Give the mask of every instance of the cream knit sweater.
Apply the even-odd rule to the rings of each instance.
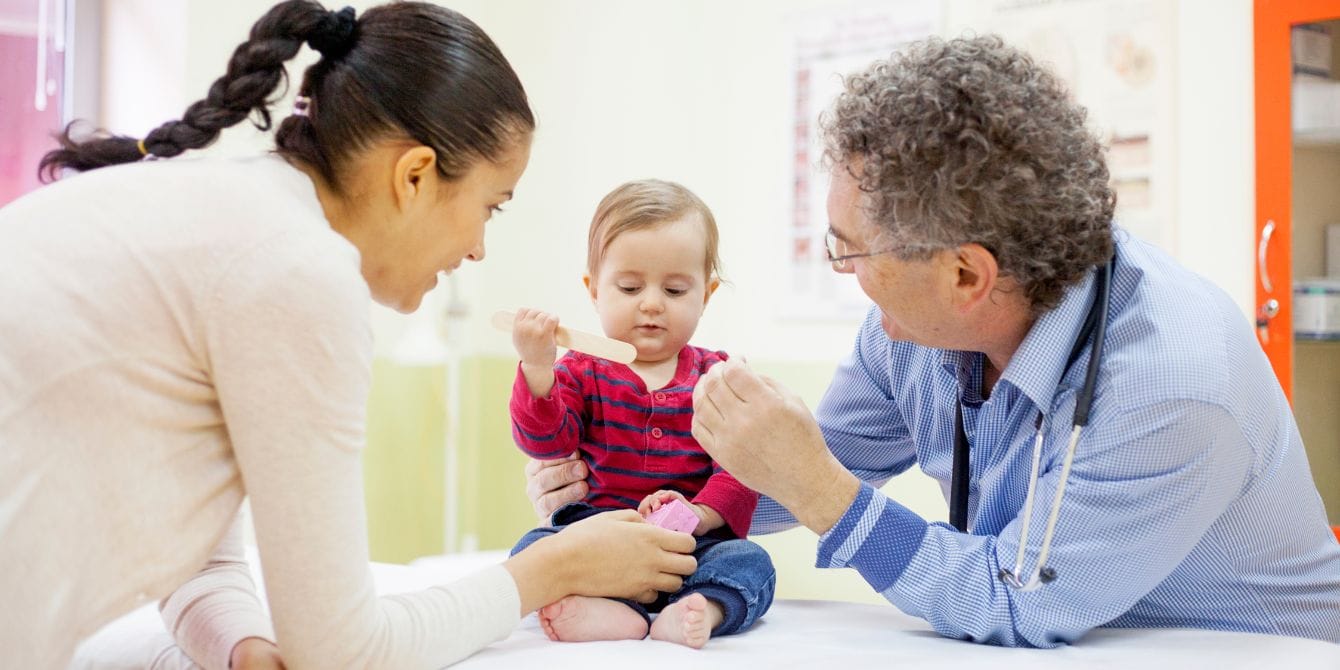
[[[277,639],[288,668],[440,667],[508,635],[519,619],[519,595],[507,571],[497,566],[455,584],[399,596],[376,598],[369,568],[360,462],[371,364],[370,299],[355,249],[326,223],[310,179],[275,156],[242,160],[176,159],[100,169],[45,187],[0,210],[0,643],[6,667],[63,667],[79,639],[145,600],[163,598],[164,621],[186,652],[205,668],[226,667],[231,646],[248,635]],[[262,616],[232,523],[244,496],[250,497],[273,623]]]

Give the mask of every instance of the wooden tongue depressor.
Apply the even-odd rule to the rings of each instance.
[[[628,343],[597,335],[567,328],[560,325],[556,333],[556,343],[560,346],[624,364],[630,364],[635,360],[637,351],[634,346]],[[504,332],[512,332],[516,313],[512,311],[501,310],[495,313],[492,318],[492,324],[495,328]]]

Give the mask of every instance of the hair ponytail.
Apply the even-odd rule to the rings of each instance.
[[[535,128],[535,122],[525,93],[513,69],[489,37],[471,20],[447,8],[423,2],[396,2],[374,7],[356,19],[352,7],[330,13],[314,0],[288,0],[273,8],[253,26],[249,40],[236,48],[225,75],[213,83],[206,98],[190,106],[180,120],[161,125],[141,140],[120,136],[103,136],[81,141],[71,140],[69,127],[58,137],[62,147],[44,156],[39,171],[53,177],[63,168],[83,171],[138,160],[147,155],[169,157],[211,144],[223,130],[256,113],[255,125],[263,131],[272,127],[268,104],[286,74],[285,65],[306,42],[323,56],[305,72],[299,91],[301,110],[281,121],[275,139],[279,155],[312,167],[338,191],[340,170],[350,156],[384,138],[410,139],[436,151],[438,172],[446,179],[460,178],[476,160],[497,158]]]
[[[312,0],[288,0],[271,9],[253,26],[248,40],[235,49],[225,74],[212,84],[206,97],[188,107],[181,119],[164,123],[139,140],[124,136],[96,136],[79,142],[71,138],[72,122],[57,138],[62,147],[46,154],[40,162],[39,173],[44,179],[52,179],[61,168],[85,171],[107,166],[138,161],[145,156],[172,157],[186,150],[206,147],[215,141],[223,129],[236,125],[256,111],[256,126],[263,131],[272,127],[268,105],[275,90],[286,77],[285,63],[296,55],[304,42],[314,34],[324,38],[329,34],[332,14]]]

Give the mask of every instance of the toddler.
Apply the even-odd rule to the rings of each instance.
[[[637,508],[644,516],[675,499],[687,504],[697,516],[697,569],[676,593],[663,593],[649,606],[626,600],[570,596],[541,609],[537,617],[550,639],[570,641],[652,638],[701,648],[709,637],[740,632],[752,625],[771,606],[776,574],[766,550],[745,539],[759,497],[712,461],[691,435],[692,391],[700,376],[727,355],[688,344],[708,301],[719,284],[718,234],[714,218],[704,203],[685,187],[657,179],[623,184],[601,200],[590,227],[586,284],[606,336],[634,345],[637,359],[627,366],[570,350],[557,360],[556,317],[536,310],[518,310],[512,338],[521,360],[510,405],[515,442],[527,455],[544,460],[579,454],[590,470],[586,500],[559,508],[551,518],[552,526],[533,529],[518,542],[512,554],[578,520],[609,510]]]

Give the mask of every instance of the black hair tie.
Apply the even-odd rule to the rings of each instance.
[[[306,42],[326,59],[334,60],[342,57],[354,47],[356,22],[355,11],[353,7],[345,7],[338,11],[329,13],[319,21]]]

